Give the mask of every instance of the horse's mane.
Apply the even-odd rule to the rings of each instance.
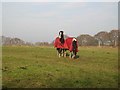
[[[60,41],[63,45],[64,42],[64,38],[63,31],[61,31],[59,33],[60,37]],[[60,33],[61,33],[61,34],[60,35]]]
[[[63,45],[64,41],[64,35],[61,35],[60,41]]]

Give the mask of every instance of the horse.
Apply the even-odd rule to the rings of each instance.
[[[56,47],[57,53],[59,56],[59,57],[64,56],[64,50],[67,49],[67,46],[65,42],[64,37],[63,31],[61,31],[60,30],[59,35],[55,40],[54,43],[54,47]]]
[[[66,37],[65,43],[67,46],[67,50],[66,47],[63,51],[65,52],[63,52],[65,55],[66,57],[66,51],[69,50],[70,52],[69,58],[70,57],[71,58],[75,58],[78,51],[78,43],[76,38],[74,37],[68,37],[67,39]]]
[[[64,35],[62,30],[61,32],[60,30],[59,35],[55,40],[54,43],[54,47],[56,47],[57,53],[59,56],[59,57],[64,56],[62,57],[66,57],[66,51],[69,50],[70,52],[69,58],[70,57],[71,58],[75,58],[76,55],[78,51],[78,43],[76,38],[74,37],[69,37],[64,40]]]

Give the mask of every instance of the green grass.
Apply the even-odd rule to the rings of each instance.
[[[79,50],[78,54],[80,57],[76,59],[62,58],[64,57],[59,58],[56,54],[56,49],[52,47],[27,47],[23,46],[15,47],[17,46],[12,47],[8,46],[4,46],[2,49],[2,69],[3,67],[2,76],[3,88],[117,88],[118,86],[118,52],[117,48],[112,48],[108,47],[104,48],[90,47],[80,47]]]

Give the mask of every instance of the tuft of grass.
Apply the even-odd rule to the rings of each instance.
[[[79,58],[75,59],[63,58],[64,57],[59,58],[56,54],[56,49],[52,47],[35,47],[15,46],[13,47],[9,46],[5,46],[1,48],[3,52],[2,55],[2,76],[3,88],[117,88],[118,86],[118,55],[117,48],[112,48],[106,47],[106,48],[86,47],[79,47],[79,53],[78,51]]]

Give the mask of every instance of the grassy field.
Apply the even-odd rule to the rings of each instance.
[[[112,48],[108,47],[104,48],[92,47],[79,47],[79,53],[78,51],[79,58],[75,59],[69,59],[69,57],[65,58],[61,57],[60,59],[56,54],[56,49],[52,47],[29,47],[21,46],[17,47],[17,46],[12,47],[8,46],[4,46],[2,49],[2,74],[2,78],[3,88],[117,88],[118,86],[118,49],[116,48]]]

